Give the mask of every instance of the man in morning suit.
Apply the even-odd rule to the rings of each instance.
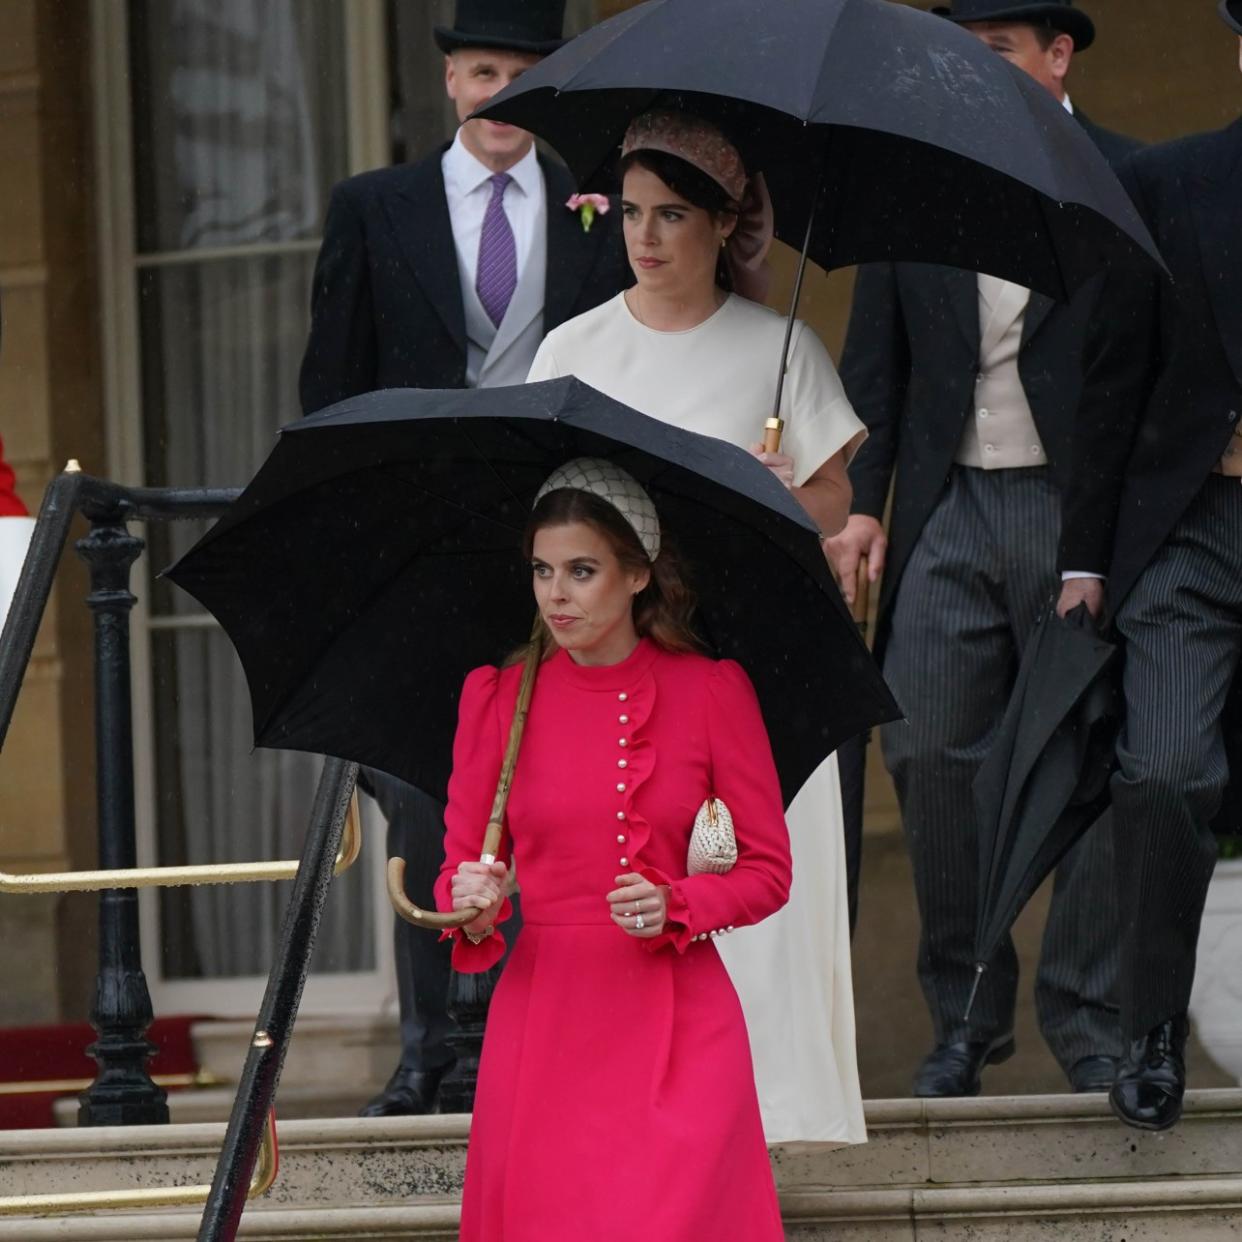
[[[1235,790],[1242,775],[1242,682],[1237,675],[1242,658],[1242,116],[1224,130],[1185,138],[1140,152],[1127,163],[1122,176],[1168,265],[1173,283],[1151,281],[1146,315],[1128,315],[1142,294],[1128,295],[1110,312],[1117,321],[1139,327],[1112,348],[1113,385],[1127,387],[1144,413],[1125,476],[1108,590],[1125,653],[1123,681],[1127,708],[1112,785],[1121,896],[1120,1000],[1123,1036],[1133,1042],[1109,1099],[1118,1118],[1141,1129],[1166,1130],[1181,1117],[1187,1018],[1201,918],[1217,853],[1212,827],[1231,779]],[[1220,0],[1220,15],[1242,37],[1242,0]]]
[[[1058,590],[1060,612],[1084,602],[1094,616],[1102,610],[1116,499],[1087,481],[1085,472],[1129,451],[1106,417],[1088,427],[1078,416],[1085,348],[1102,325],[1094,313],[1104,283],[1101,276],[1065,305],[1001,279],[940,266],[899,263],[868,266],[859,275],[841,371],[850,399],[871,433],[850,465],[855,504],[845,530],[827,546],[849,597],[860,555],[868,556],[873,580],[884,569],[875,652],[909,720],[882,729],[883,752],[898,793],[920,910],[919,977],[933,1021],[936,1043],[914,1078],[916,1096],[963,1096],[979,1092],[982,1069],[1011,1055],[1018,958],[1008,939],[981,977],[969,1021],[964,1016],[976,975],[973,947],[978,887],[978,842],[972,783],[1006,708],[1024,643]],[[1059,867],[1035,985],[1041,1032],[1076,1091],[1108,1091],[1122,1050],[1115,997],[1116,911],[1110,834],[1093,830]],[[975,33],[1060,99],[1110,160],[1119,161],[1138,144],[1095,126],[1068,101],[1065,84],[1072,57],[1094,40],[1093,22],[1067,0],[954,0],[952,8],[935,10]],[[893,490],[890,538],[881,526],[891,482]]]
[[[313,282],[312,325],[299,381],[303,411],[308,414],[358,393],[389,387],[449,388],[521,384],[546,331],[616,295],[624,284],[625,261],[615,216],[599,215],[589,230],[566,204],[576,187],[564,167],[537,154],[529,132],[467,116],[562,42],[564,0],[458,0],[454,26],[434,31],[445,58],[446,89],[461,123],[452,144],[413,164],[363,173],[334,187]],[[383,1092],[362,1109],[365,1116],[428,1113],[454,1055],[447,1041],[453,1026],[445,1010],[450,971],[448,947],[434,933],[396,920],[395,944],[401,1023],[402,1059]],[[410,898],[433,908],[432,886],[443,858],[443,807],[385,773],[362,774],[389,821],[389,854],[406,857]]]

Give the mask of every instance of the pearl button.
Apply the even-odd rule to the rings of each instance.
[[[985,408],[981,408],[978,412],[978,417],[983,420],[989,416],[989,410]]]
[[[623,748],[625,748],[629,745],[627,739],[623,737],[618,740],[618,745]]]
[[[621,714],[618,719],[620,724],[624,725],[629,723],[629,717],[625,714]]]
[[[1031,451],[1032,455],[1038,456],[1041,452],[1040,446],[1036,445],[1031,446]]]
[[[620,860],[620,866],[629,866],[629,861],[627,857],[622,857]]]
[[[621,834],[617,834],[617,842],[622,844],[625,843],[626,839],[625,835]]]
[[[618,768],[624,769],[629,765],[626,759],[622,759],[617,762]]]
[[[625,702],[628,701],[628,696],[626,692],[620,692],[617,699],[621,702]]]
[[[616,787],[618,793],[623,793],[626,791],[626,785],[623,783],[618,783]]]
[[[626,815],[624,811],[617,811],[617,818],[619,821],[623,821],[626,819]]]

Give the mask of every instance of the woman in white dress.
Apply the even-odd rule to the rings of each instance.
[[[786,321],[762,305],[772,216],[762,178],[748,179],[736,148],[715,127],[684,113],[656,112],[637,118],[626,137],[621,164],[625,240],[636,286],[548,334],[533,363],[530,381],[572,375],[650,416],[748,448],[782,480],[828,536],[842,528],[849,511],[848,455],[864,435],[824,345],[801,320],[795,325],[781,408],[785,429],[782,453],[765,454],[759,442],[773,403]],[[787,812],[795,871],[789,905],[766,922],[717,941],[745,1011],[767,1141],[861,1142],[866,1138],[857,1072],[842,815],[835,755],[806,782]]]

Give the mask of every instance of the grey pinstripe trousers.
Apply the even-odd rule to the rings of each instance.
[[[1126,643],[1124,680],[1127,717],[1118,751],[1119,769],[1112,783],[1121,894],[1122,938],[1120,989],[1123,1029],[1134,1040],[1188,1006],[1203,906],[1217,851],[1209,826],[1218,809],[1229,776],[1221,726],[1223,709],[1242,658],[1242,482],[1213,475],[1118,611],[1117,626]]]
[[[897,790],[912,862],[921,921],[918,973],[939,1042],[996,1039],[1012,1031],[1018,972],[1016,952],[1008,939],[984,973],[969,1023],[962,1018],[975,975],[973,945],[978,896],[979,844],[971,783],[994,738],[1013,686],[1024,644],[1059,587],[1056,565],[1061,499],[1044,468],[991,471],[954,466],[947,489],[911,553],[894,606],[883,671],[908,718],[882,729],[884,756]],[[1041,1030],[1053,1054],[1067,1071],[1082,1056],[1122,1052],[1116,997],[1118,915],[1111,833],[1106,819],[1093,827],[1057,870],[1036,980],[1036,1000]]]

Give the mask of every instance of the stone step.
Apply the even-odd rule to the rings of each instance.
[[[1190,1092],[1184,1122],[1171,1134],[1151,1135],[1123,1128],[1112,1118],[1102,1097],[1053,1096],[941,1101],[873,1101],[867,1106],[871,1141],[862,1147],[831,1150],[803,1145],[779,1145],[771,1153],[790,1238],[805,1242],[882,1242],[930,1239],[1015,1242],[1133,1242],[1220,1242],[1242,1238],[1242,1090]],[[299,1239],[375,1238],[454,1239],[470,1118],[445,1116],[379,1120],[291,1121],[281,1125],[281,1170],[271,1192],[247,1211],[239,1237]],[[28,1131],[0,1135],[0,1196],[210,1183],[224,1128],[216,1123],[152,1128]],[[80,1217],[0,1219],[0,1239],[169,1240],[195,1237],[197,1211],[160,1211]]]

